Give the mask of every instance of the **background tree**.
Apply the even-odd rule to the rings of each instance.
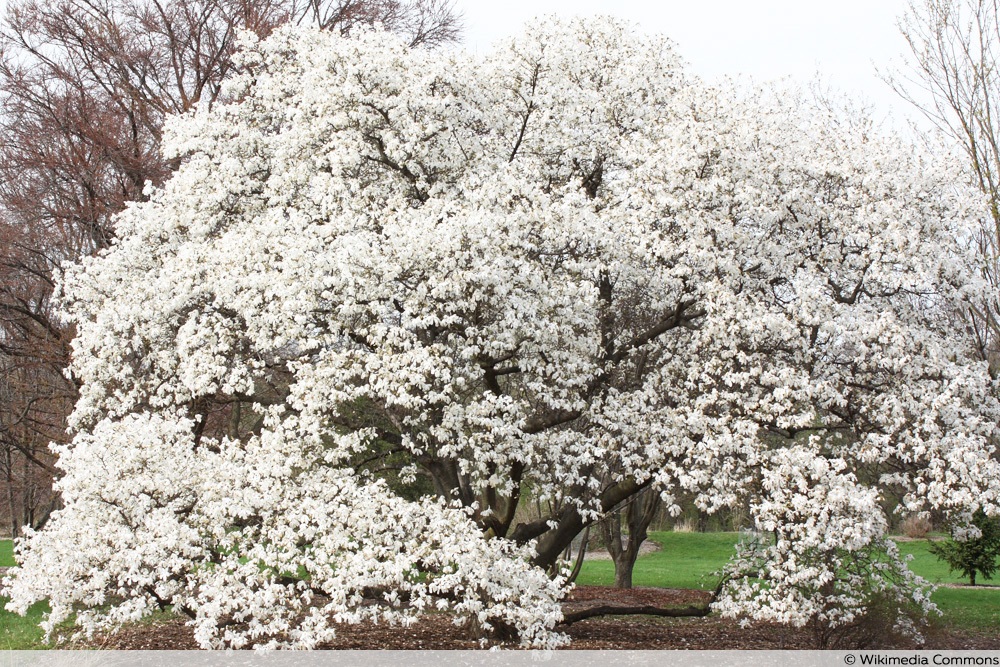
[[[991,579],[997,570],[1000,557],[1000,518],[988,516],[980,510],[972,514],[967,524],[953,529],[952,539],[944,542],[932,542],[929,547],[931,552],[949,565],[950,570],[961,572],[963,576],[968,577],[970,585],[975,586],[978,574],[985,579]]]
[[[232,73],[236,38],[242,29],[263,36],[283,23],[316,25],[343,33],[376,23],[403,35],[410,44],[436,45],[457,39],[461,25],[451,3],[443,0],[274,0],[259,2],[236,0],[69,0],[63,2],[12,0],[0,30],[0,95],[4,110],[0,125],[0,383],[5,401],[0,406],[0,428],[10,489],[8,508],[13,534],[22,521],[33,525],[44,519],[53,499],[45,478],[52,472],[48,442],[66,442],[66,418],[77,398],[77,385],[64,375],[74,330],[52,313],[51,298],[60,264],[106,249],[115,235],[113,218],[129,201],[142,200],[145,183],[160,184],[178,164],[162,157],[160,147],[164,118],[217,102],[223,80]],[[239,405],[204,406],[214,429],[231,423]],[[33,493],[17,494],[14,489],[37,489]]]
[[[659,495],[651,489],[647,488],[627,500],[623,507],[616,508],[600,522],[601,535],[614,564],[615,569],[614,586],[618,588],[631,588],[634,566],[642,544],[648,538],[648,528],[662,505]]]
[[[887,80],[899,94],[923,114],[935,127],[954,139],[966,154],[971,178],[987,199],[988,204],[974,238],[983,276],[993,289],[980,303],[970,305],[965,316],[976,338],[979,355],[990,362],[992,374],[996,375],[1000,366],[1000,241],[1000,71],[997,67],[1000,57],[1000,4],[995,0],[914,0],[900,22],[900,29],[909,46],[908,69],[890,75]]]

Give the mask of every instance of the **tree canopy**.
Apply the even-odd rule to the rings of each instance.
[[[0,513],[15,538],[23,524],[39,526],[59,501],[51,492],[53,471],[49,442],[67,442],[66,419],[77,399],[77,385],[66,376],[73,330],[57,313],[51,298],[60,264],[104,249],[116,236],[113,219],[129,200],[140,199],[146,183],[161,184],[177,165],[159,154],[164,117],[216,102],[224,79],[232,73],[238,36],[246,30],[263,37],[282,24],[309,24],[346,35],[359,27],[378,25],[401,35],[410,45],[435,46],[456,41],[462,24],[450,0],[83,0],[9,0],[0,15],[0,271],[0,473],[8,488]]]
[[[54,625],[75,610],[86,630],[132,619],[168,603],[191,613],[203,646],[314,645],[332,632],[331,622],[369,618],[407,621],[433,605],[455,610],[486,628],[514,628],[525,643],[558,644],[559,556],[582,529],[649,487],[673,506],[682,492],[707,511],[747,505],[757,529],[775,536],[753,571],[738,567],[716,603],[721,612],[803,625],[839,601],[837,624],[864,607],[864,575],[830,587],[843,570],[841,557],[884,545],[888,493],[908,511],[997,511],[1000,471],[993,444],[998,410],[986,363],[974,359],[961,314],[984,295],[969,242],[984,207],[976,189],[963,186],[962,157],[917,147],[783,89],[720,90],[686,75],[668,40],[636,36],[627,26],[605,19],[540,22],[487,55],[414,49],[386,32],[362,31],[350,36],[286,27],[263,40],[248,37],[229,87],[234,102],[177,116],[163,129],[166,157],[181,162],[175,176],[118,216],[113,246],[64,270],[59,299],[75,329],[72,370],[81,385],[72,443],[60,449],[62,510],[25,541],[7,590],[17,611],[48,597]],[[551,514],[528,520],[516,511],[525,494],[550,500]],[[920,586],[893,568],[886,586]],[[427,479],[426,493],[406,486]]]

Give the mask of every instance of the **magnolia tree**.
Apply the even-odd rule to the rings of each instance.
[[[757,528],[776,536],[769,546],[735,563],[717,604],[724,613],[802,625],[825,613],[834,624],[863,608],[873,576],[893,589],[916,585],[891,553],[867,577],[845,572],[843,556],[880,548],[886,531],[885,497],[901,498],[905,511],[997,511],[999,468],[991,441],[998,412],[986,368],[968,357],[960,313],[982,295],[966,250],[981,202],[960,184],[961,159],[929,154],[781,91],[718,91],[685,76],[669,44],[608,20],[541,23],[486,57],[412,49],[380,31],[351,37],[290,28],[245,45],[230,104],[174,118],[165,131],[166,156],[184,161],[174,177],[117,218],[118,241],[101,255],[65,269],[62,307],[77,329],[72,370],[81,386],[72,443],[58,451],[64,509],[18,545],[20,563],[5,583],[14,611],[48,598],[50,628],[73,614],[84,630],[113,626],[169,604],[189,614],[203,646],[313,646],[331,637],[336,621],[406,622],[433,606],[539,646],[559,644],[560,555],[580,531],[649,487],[676,509],[674,495],[693,496],[704,511],[749,505]],[[528,492],[553,509],[536,520],[516,511]]]

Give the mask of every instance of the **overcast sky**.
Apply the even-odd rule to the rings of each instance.
[[[495,39],[516,33],[521,25],[535,16],[547,14],[574,15],[612,14],[636,23],[646,32],[665,34],[677,43],[678,51],[694,73],[710,80],[725,75],[745,74],[761,81],[786,77],[809,83],[819,72],[825,81],[843,92],[868,99],[880,115],[891,114],[897,119],[913,113],[877,76],[875,67],[886,68],[899,60],[906,47],[896,25],[909,0],[840,0],[836,3],[813,0],[633,0],[456,0],[456,5],[464,12],[467,48],[485,51]]]

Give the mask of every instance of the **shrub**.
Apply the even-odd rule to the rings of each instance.
[[[810,625],[816,647],[824,649],[855,650],[896,647],[915,641],[919,645],[923,644],[922,630],[927,626],[927,612],[920,602],[901,598],[887,590],[875,590],[869,595],[864,611],[848,622],[838,626],[814,617]]]
[[[921,539],[925,538],[933,526],[930,520],[926,516],[918,515],[910,515],[902,521],[900,528],[903,534],[907,537],[913,539]]]
[[[689,533],[696,532],[697,528],[697,523],[695,519],[688,517],[676,522],[673,528],[673,532]]]

